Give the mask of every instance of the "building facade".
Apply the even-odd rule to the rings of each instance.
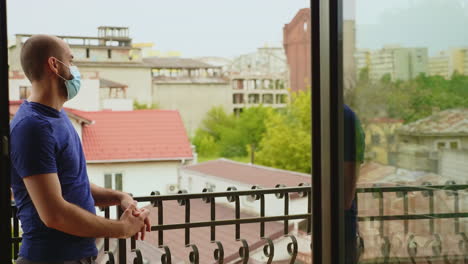
[[[214,107],[222,106],[227,113],[233,110],[231,100],[232,94],[229,82],[229,78],[224,75],[220,67],[211,65],[194,59],[176,58],[156,58],[145,58],[144,62],[152,68],[152,103],[156,104],[158,108],[179,111],[189,136],[193,136],[205,117],[207,112]]]
[[[444,160],[443,155],[449,155],[453,156],[453,153],[449,154],[446,152],[453,151],[456,153],[462,153],[468,149],[468,109],[451,109],[438,112],[426,118],[402,126],[396,130],[398,144],[396,156],[396,163],[398,167],[413,170],[430,171],[436,173],[441,174],[441,160]],[[445,160],[444,170],[447,171],[448,160]]]
[[[283,46],[286,53],[287,61],[289,68],[289,75],[290,87],[292,91],[311,89],[311,81],[313,77],[311,71],[311,30],[317,29],[311,23],[311,13],[309,8],[305,8],[300,10],[290,22],[283,27]],[[356,66],[354,57],[355,55],[355,46],[356,32],[354,20],[343,20],[343,54],[344,88],[348,89],[353,87],[356,81]]]
[[[129,35],[129,29],[126,27],[104,27],[98,27],[98,36],[57,36],[69,44],[74,56],[74,62],[79,68],[81,73],[91,75],[98,73],[99,77],[121,83],[127,86],[126,98],[150,105],[152,94],[152,83],[151,68],[142,61],[141,56],[136,56],[142,52],[139,48],[132,47],[132,40]],[[20,54],[22,46],[27,39],[33,35],[30,34],[16,34],[16,43],[9,48],[9,62],[11,71],[22,71],[20,60]]]
[[[275,108],[284,108],[289,98],[288,66],[286,60],[286,56],[283,48],[277,47],[263,47],[258,49],[256,53],[245,54],[235,58],[229,66],[229,73],[232,90],[232,107],[231,112],[237,115],[241,113],[245,107],[264,105]]]
[[[392,81],[401,80],[408,80],[413,79],[419,75],[428,73],[428,48],[406,48],[398,46],[387,46],[381,49],[371,52],[370,56],[369,73],[369,77],[374,80],[379,80],[385,76],[389,76]]]

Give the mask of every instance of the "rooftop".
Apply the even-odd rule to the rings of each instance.
[[[95,163],[102,162],[140,161],[159,160],[171,160],[192,159],[192,152],[190,143],[178,111],[166,110],[136,110],[134,111],[111,111],[81,112],[89,119],[93,120],[93,124],[84,126],[82,131],[83,135],[83,146],[87,161]]]
[[[459,135],[468,136],[468,108],[462,108],[460,109],[452,109],[441,111],[426,118],[421,119],[416,121],[402,126],[397,130],[399,134],[413,135],[428,136],[436,136],[449,135],[454,136]]]
[[[100,78],[102,79],[99,79],[100,84],[100,88],[126,88],[129,87],[125,84],[119,83],[111,80]]]
[[[218,177],[248,185],[258,185],[265,188],[274,188],[276,184],[283,184],[287,186],[296,186],[302,183],[311,183],[311,175],[303,173],[295,172],[257,165],[238,162],[226,159],[220,159],[216,160],[210,161],[182,167],[181,170],[190,171],[209,176]]]
[[[167,58],[159,57],[150,57],[142,59],[145,63],[153,68],[168,69],[200,69],[217,68],[221,68],[218,66],[214,66],[210,64],[194,59],[184,58],[171,57]]]

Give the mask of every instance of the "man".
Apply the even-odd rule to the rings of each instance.
[[[149,211],[145,209],[138,209],[134,200],[127,194],[99,187],[89,182],[85,160],[80,139],[63,109],[63,104],[74,97],[80,91],[80,74],[73,62],[73,56],[69,47],[64,41],[56,37],[44,35],[34,35],[25,42],[21,52],[21,63],[25,74],[32,83],[32,94],[20,107],[12,121],[10,131],[11,137],[12,187],[23,231],[23,239],[17,264],[38,264],[51,263],[58,264],[93,263],[97,253],[94,237],[128,238],[140,232],[143,240],[145,231],[149,231],[150,225],[148,218]],[[110,220],[95,215],[95,206],[109,206],[120,205],[124,212],[119,220]]]
[[[357,180],[359,175],[359,169],[364,160],[365,136],[358,118],[354,112],[345,104],[343,113],[344,125],[344,184],[345,194],[344,193],[345,202],[345,263],[353,264],[358,262],[357,247],[358,224],[357,221],[357,204],[355,198]]]

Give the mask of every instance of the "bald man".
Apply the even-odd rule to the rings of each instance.
[[[148,209],[137,209],[136,203],[129,194],[99,187],[89,182],[85,160],[80,139],[63,109],[63,104],[77,95],[81,87],[80,73],[73,63],[73,55],[68,45],[58,37],[43,35],[34,35],[25,42],[21,52],[21,64],[25,74],[32,83],[32,92],[30,97],[24,101],[11,122],[10,131],[11,138],[12,188],[24,234],[17,264],[37,264],[54,263],[73,264],[93,263],[98,252],[95,243],[95,238],[100,237],[126,238],[136,235],[144,239],[145,231],[149,231]],[[124,212],[119,220],[110,220],[95,215],[95,206],[109,206],[120,205]]]

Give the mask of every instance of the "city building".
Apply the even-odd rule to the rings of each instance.
[[[134,55],[142,53],[140,49],[132,47],[132,40],[129,35],[129,29],[125,27],[100,26],[98,29],[98,35],[93,37],[87,36],[57,36],[69,44],[74,56],[74,64],[78,66],[82,74],[94,75],[97,72],[101,78],[124,84],[128,88],[125,95],[130,99],[137,101],[141,103],[150,104],[152,96],[151,91],[152,86],[151,67],[142,62],[141,56]],[[20,60],[20,54],[22,45],[32,34],[16,34],[16,44],[9,47],[9,58],[10,70],[15,71],[22,71]]]
[[[231,102],[232,94],[229,82],[229,78],[224,75],[220,66],[214,66],[194,59],[170,57],[168,58],[152,57],[143,59],[144,63],[152,68],[152,84],[153,82],[151,102],[161,109],[177,110],[179,111],[189,136],[193,136],[207,113],[210,109],[216,106],[222,106],[226,112],[232,111]]]
[[[429,76],[441,76],[447,79],[451,77],[451,74],[449,69],[450,67],[450,58],[446,52],[442,51],[437,56],[429,57],[428,72]]]
[[[283,27],[283,44],[286,55],[289,68],[290,78],[289,77],[291,91],[305,90],[311,87],[311,78],[312,80],[311,71],[311,32],[313,25],[311,25],[311,15],[310,8],[304,8],[299,11],[291,21]]]
[[[468,144],[468,109],[451,109],[437,112],[426,118],[402,126],[396,130],[398,145],[397,147],[396,160],[397,167],[413,170],[429,171],[455,179],[461,179],[466,180],[466,168]]]
[[[367,49],[356,49],[354,56],[356,67],[357,70],[356,71],[357,76],[359,77],[360,72],[364,69],[365,69],[369,70],[370,64],[370,58],[371,50]]]
[[[289,67],[290,78],[289,78],[291,91],[304,90],[311,88],[312,73],[311,64],[311,30],[317,29],[311,22],[311,15],[310,8],[302,8],[290,22],[283,27],[283,44]],[[345,89],[353,88],[356,80],[356,68],[354,56],[355,52],[355,45],[356,33],[354,20],[343,20],[343,65],[344,77],[343,81]]]
[[[242,55],[234,59],[229,66],[229,71],[232,88],[232,111],[237,115],[241,113],[245,107],[262,105],[277,108],[285,107],[289,97],[288,86],[288,68],[284,49],[280,47],[261,47],[256,52]]]
[[[406,48],[399,46],[386,46],[379,50],[371,52],[370,56],[369,77],[374,80],[379,80],[385,76],[389,76],[392,81],[401,80],[408,80],[413,79],[419,75],[428,73],[428,48]]]
[[[464,47],[466,48],[454,48],[449,51],[449,57],[450,62],[449,67],[449,71],[450,77],[453,73],[457,72],[459,74],[464,75],[468,75],[468,48]]]
[[[365,133],[366,139],[365,137],[366,149],[365,156],[366,160],[370,160],[377,163],[385,165],[395,165],[394,154],[397,145],[395,133],[396,129],[397,129],[403,125],[403,120],[400,120],[388,118],[377,118],[368,120],[364,126]]]
[[[154,43],[150,42],[144,42],[140,43],[132,43],[132,47],[134,48],[131,53],[132,58],[133,60],[137,59],[141,60],[142,58],[151,57],[179,57],[181,56],[181,52],[177,51],[169,51],[165,52],[158,50],[154,49],[155,45]]]

